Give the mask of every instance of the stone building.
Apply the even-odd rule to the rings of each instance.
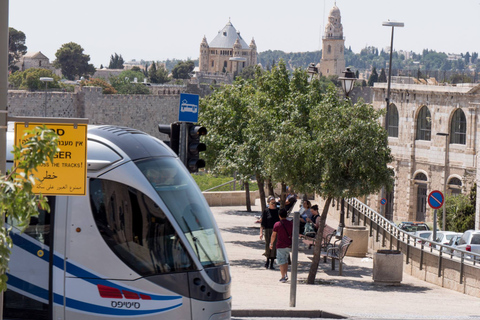
[[[403,84],[391,83],[391,103],[388,113],[388,138],[394,161],[390,164],[395,172],[395,183],[393,192],[388,195],[385,210],[385,217],[395,221],[433,221],[433,211],[427,203],[428,194],[434,190],[446,190],[447,194],[456,193],[469,193],[471,188],[480,177],[480,173],[477,169],[479,161],[478,155],[480,147],[478,117],[480,113],[480,85],[468,84],[454,86],[417,84]],[[387,83],[375,83],[372,100],[373,106],[377,109],[384,109],[387,87]],[[380,212],[380,195],[370,195],[366,203]],[[480,229],[480,198],[477,196],[475,227]],[[443,214],[441,209],[439,215]]]
[[[320,74],[324,76],[329,76],[333,75],[342,76],[342,73],[345,69],[344,44],[345,40],[343,34],[343,27],[341,21],[340,9],[335,5],[329,13],[328,22],[325,28],[325,33],[322,39],[322,56],[320,64]]]
[[[40,68],[49,69],[53,71],[54,69],[52,65],[50,63],[49,58],[45,56],[42,52],[38,51],[39,52],[29,52],[22,56],[19,61],[16,65],[19,67],[19,71],[24,71],[30,68]]]
[[[209,44],[205,36],[200,45],[199,69],[199,73],[209,73],[213,74],[224,73],[231,73],[235,74],[239,72],[244,68],[248,66],[257,64],[257,47],[253,37],[249,46],[244,40],[240,34],[235,28],[230,21],[220,30],[214,39]]]

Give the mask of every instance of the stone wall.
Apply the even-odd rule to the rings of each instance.
[[[167,139],[166,135],[158,133],[158,124],[167,124],[178,121],[179,90],[176,90],[176,94],[163,95],[102,95],[102,88],[94,87],[77,88],[75,93],[59,92],[46,92],[8,91],[8,110],[10,116],[44,117],[45,111],[47,117],[81,118],[88,118],[90,124],[102,125],[107,124],[131,127],[145,132],[161,139]],[[47,103],[45,109],[45,94]]]

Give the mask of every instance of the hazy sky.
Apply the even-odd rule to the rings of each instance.
[[[270,49],[291,52],[315,51],[321,48],[321,39],[328,14],[335,0],[243,0],[239,1],[217,0],[139,0],[133,1],[115,0],[9,0],[9,26],[26,33],[26,44],[30,52],[42,51],[52,62],[55,58],[55,52],[65,43],[73,41],[82,46],[96,67],[108,64],[113,53],[121,54],[126,61],[133,59],[155,60],[199,58],[199,46],[204,35],[209,43],[230,19],[247,43],[254,37],[259,53]],[[346,46],[357,53],[367,45],[382,48],[390,45],[391,28],[382,27],[382,22],[389,19],[404,22],[406,27],[395,29],[394,46],[396,50],[411,50],[418,53],[427,48],[448,53],[480,52],[480,0],[336,0],[341,13]]]

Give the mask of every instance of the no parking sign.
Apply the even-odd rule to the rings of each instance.
[[[436,209],[438,209],[442,207],[445,199],[443,193],[437,190],[433,190],[428,196],[428,202],[431,208]]]

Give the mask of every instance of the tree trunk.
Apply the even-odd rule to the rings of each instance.
[[[258,174],[256,174],[257,185],[259,190],[260,201],[261,207],[261,212],[263,212],[266,208],[265,198],[266,198],[264,186],[264,181],[262,177]]]
[[[246,197],[246,202],[247,212],[251,212],[252,211],[251,208],[250,195],[249,186],[249,182],[247,178],[245,181],[244,179],[244,185]]]
[[[275,196],[274,189],[272,183],[270,179],[267,179],[267,183],[268,193],[269,197],[271,194],[271,196]]]
[[[286,185],[283,181],[281,184],[281,188],[280,203],[280,208],[285,208],[286,194]]]
[[[323,238],[322,240],[324,228],[326,224],[326,220],[328,212],[332,197],[327,197],[322,213],[320,217],[320,224],[315,238],[314,255],[307,280],[307,284],[314,284],[314,282],[318,268],[320,257],[322,244]]]

